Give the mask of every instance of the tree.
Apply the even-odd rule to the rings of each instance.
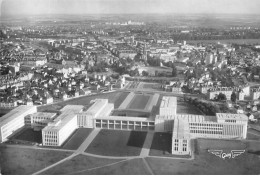
[[[235,103],[237,98],[236,99],[236,95],[234,91],[231,95],[231,101]]]
[[[173,63],[172,70],[172,76],[175,77],[177,76],[177,69],[175,65]]]
[[[220,101],[226,100],[226,95],[222,93],[219,93],[218,98],[219,102]]]
[[[142,71],[142,76],[148,76],[150,74],[146,71]]]

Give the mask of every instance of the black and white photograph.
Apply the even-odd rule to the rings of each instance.
[[[173,176],[184,175],[192,176],[205,175],[240,175],[244,176],[260,174],[260,0],[0,0],[0,176],[9,175],[43,175],[47,176],[60,175],[76,176],[81,175],[124,175],[169,175]]]

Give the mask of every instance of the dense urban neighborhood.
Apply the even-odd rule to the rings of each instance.
[[[259,174],[260,124],[260,32],[259,19],[249,16],[241,18],[226,15],[215,17],[208,16],[154,15],[103,15],[95,16],[87,15],[79,17],[58,15],[50,16],[32,16],[28,18],[22,17],[11,20],[2,19],[0,35],[0,173],[12,175],[45,174],[49,175],[60,174],[139,174],[200,174]],[[256,22],[248,23],[249,20]]]

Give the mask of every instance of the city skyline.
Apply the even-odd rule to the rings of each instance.
[[[177,14],[245,14],[260,14],[258,8],[260,5],[260,1],[256,0],[251,0],[249,4],[246,0],[220,0],[216,1],[210,0],[184,0],[180,1],[176,0],[0,0],[1,6],[1,16],[16,15],[36,15],[43,14],[41,15],[50,14],[140,14],[153,14],[151,13],[160,14],[170,14],[168,13]]]

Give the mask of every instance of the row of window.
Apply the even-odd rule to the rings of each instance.
[[[223,124],[219,124],[211,123],[213,124],[203,123],[189,123],[190,126],[200,126],[213,127],[221,127],[219,128],[223,127]]]
[[[190,130],[190,133],[201,134],[221,134],[224,132],[220,131],[215,131],[209,130],[211,131],[203,130]]]
[[[123,125],[107,124],[103,124],[101,125],[100,123],[96,123],[96,128],[111,129],[117,129],[122,130],[120,129],[135,130],[154,130],[154,126],[144,126],[140,127],[142,126],[127,125]]]
[[[236,123],[236,120],[225,120],[225,122],[232,123]]]
[[[102,123],[103,124],[121,124],[121,121],[123,125],[142,125],[140,124],[144,125],[144,126],[149,124],[150,126],[154,126],[154,122],[142,122],[136,121],[138,122],[132,121],[123,121],[107,120],[96,120],[96,125],[98,122],[98,124]]]
[[[208,127],[198,127],[192,126],[194,127],[190,127],[190,131],[191,129],[198,130],[216,130],[220,131],[224,128],[218,128],[212,127],[214,128]]]

